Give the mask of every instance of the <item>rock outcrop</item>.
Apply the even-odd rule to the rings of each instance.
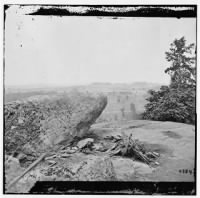
[[[5,150],[6,154],[16,156],[20,154],[22,165],[23,163],[23,156],[26,155],[26,160],[34,161],[37,157],[51,149],[55,149],[57,145],[64,145],[66,144],[75,137],[84,135],[103,111],[107,103],[107,98],[103,96],[94,97],[72,94],[68,96],[64,95],[57,95],[49,97],[47,96],[39,96],[28,99],[24,101],[15,101],[4,105],[4,115],[5,123],[4,127],[5,133]]]
[[[24,176],[14,185],[7,189],[7,192],[22,193],[28,193],[37,181],[133,181],[170,182],[195,182],[195,126],[180,123],[139,120],[134,121],[121,123],[116,122],[110,123],[100,123],[92,125],[89,133],[79,141],[72,145],[59,150],[46,158]],[[131,157],[118,155],[111,155],[108,151],[112,148],[114,143],[105,137],[111,136],[119,136],[123,131],[126,135],[133,134],[134,138],[140,140],[144,145],[147,150],[159,153],[159,157],[155,160],[159,163],[149,165]],[[6,179],[11,181],[23,172],[26,168],[19,166],[17,159],[12,157],[8,159],[5,167]],[[92,143],[92,146],[88,146],[88,142]],[[11,170],[15,172],[10,175]],[[101,151],[102,146],[105,150]]]
[[[101,137],[105,137],[111,135],[120,135],[122,130],[127,136],[132,133],[134,138],[140,140],[145,146],[146,150],[153,151],[161,154],[157,160],[158,164],[152,168],[151,168],[145,164],[138,161],[131,162],[130,160],[120,159],[116,159],[112,160],[114,168],[117,170],[117,175],[118,179],[123,179],[123,181],[151,181],[155,182],[159,181],[166,182],[195,182],[195,138],[196,134],[194,125],[192,125],[174,122],[167,122],[144,120],[136,120],[122,123],[117,122],[109,123],[101,123],[93,125],[91,129],[95,133],[101,135]],[[132,166],[134,166],[134,171],[128,171]],[[124,172],[128,172],[128,176],[125,176]]]

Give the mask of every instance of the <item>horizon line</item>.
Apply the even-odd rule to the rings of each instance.
[[[31,87],[38,88],[45,87],[43,88],[48,87],[64,87],[81,86],[85,86],[97,84],[101,85],[102,84],[108,84],[113,85],[117,84],[115,85],[123,84],[127,85],[139,83],[146,83],[146,84],[150,83],[151,84],[166,85],[169,83],[163,82],[157,82],[141,81],[136,81],[132,82],[94,82],[86,83],[70,84],[26,84],[22,85],[24,84],[14,85],[6,85],[4,82],[4,88],[9,88],[16,87],[14,88],[20,87],[18,88],[23,87]]]

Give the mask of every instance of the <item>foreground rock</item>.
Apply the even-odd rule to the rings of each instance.
[[[134,161],[134,172],[132,175],[131,171],[128,177],[123,176],[123,180],[142,181],[169,182],[173,181],[174,182],[193,182],[195,178],[195,126],[187,124],[172,122],[149,121],[145,120],[134,120],[136,121],[124,122],[119,123],[119,122],[96,124],[91,127],[95,134],[99,134],[104,137],[111,135],[120,135],[122,130],[126,135],[130,135],[132,133],[134,139],[137,139],[144,143],[147,150],[150,150],[160,154],[157,161],[158,162],[156,166],[150,169],[146,164],[139,162]],[[133,166],[131,162],[118,159],[113,161],[115,167],[123,172],[127,171],[127,166],[132,167]],[[123,166],[123,164],[128,164],[130,165]]]
[[[87,138],[85,139],[84,139],[78,142],[77,146],[79,149],[83,149],[81,148],[92,146],[92,145],[94,141],[92,138]]]
[[[89,132],[81,141],[77,141],[76,144],[59,151],[54,158],[47,158],[39,164],[21,179],[9,192],[19,192],[23,190],[22,186],[26,186],[25,192],[28,192],[28,188],[37,181],[111,181],[143,181],[164,182],[168,182],[172,181],[177,182],[194,181],[195,155],[195,127],[191,125],[171,122],[157,122],[141,120],[136,121],[119,123],[115,122],[109,123],[94,124]],[[107,150],[113,146],[111,141],[106,140],[106,136],[119,136],[122,132],[129,136],[131,133],[134,139],[138,139],[143,142],[146,149],[155,153],[159,154],[156,160],[158,164],[146,164],[131,157],[123,156],[110,156]],[[79,149],[77,144],[81,144],[81,147],[86,149]],[[92,141],[93,146],[86,146]]]
[[[56,150],[56,145],[65,145],[76,136],[82,137],[99,116],[104,109],[107,103],[107,99],[105,97],[101,96],[94,98],[89,96],[79,95],[73,95],[69,96],[63,95],[50,96],[52,97],[44,96],[30,98],[29,100],[12,102],[5,105],[4,109],[5,125],[5,151],[7,155],[18,156],[22,165],[27,166],[27,162],[31,162],[38,158],[42,153],[50,151],[51,149]]]

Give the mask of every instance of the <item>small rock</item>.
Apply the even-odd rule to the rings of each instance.
[[[51,155],[53,156],[46,157],[45,160],[49,160],[57,157],[55,156],[57,155]]]
[[[146,157],[152,158],[156,158],[158,156],[153,153],[149,152],[145,154],[148,156]]]
[[[100,143],[97,143],[93,145],[93,147],[96,151],[100,151],[103,152],[107,150],[104,146],[104,145]]]
[[[78,150],[78,147],[72,147],[71,150],[76,150],[74,151]]]
[[[95,140],[91,138],[87,138],[85,139],[84,139],[78,142],[77,147],[80,149],[84,148],[84,147],[92,145],[94,141]]]
[[[48,163],[52,164],[57,163],[53,160],[48,160]]]
[[[66,153],[71,154],[75,153],[76,151],[77,150],[73,150],[69,149],[71,150],[66,150]]]
[[[68,146],[65,150],[61,150],[60,152],[62,156],[64,152],[64,154],[71,154],[76,152],[78,150],[73,148],[75,147],[69,148]]]
[[[155,152],[151,152],[157,156],[159,156],[159,153],[158,153],[154,151]]]
[[[8,168],[15,169],[20,168],[20,164],[18,159],[11,156],[7,156],[7,160],[5,162],[6,168],[7,168],[10,169]]]
[[[18,123],[21,124],[24,122],[22,118],[18,118]]]
[[[71,156],[69,155],[65,153],[66,154],[61,154],[60,157],[62,158],[66,158]]]

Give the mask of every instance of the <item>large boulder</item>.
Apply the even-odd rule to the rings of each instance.
[[[48,157],[32,169],[13,186],[6,192],[20,192],[27,193],[36,181],[133,181],[141,182],[146,181],[155,182],[159,181],[166,182],[195,182],[195,126],[181,123],[169,122],[164,122],[141,120],[136,120],[122,123],[116,122],[93,124],[90,131],[86,137],[75,144],[62,150],[58,150],[54,155]],[[109,149],[113,147],[113,142],[105,137],[121,135],[122,130],[124,134],[128,135],[132,134],[134,138],[139,140],[147,150],[152,151],[157,153],[159,157],[155,159],[157,163],[148,165],[131,157],[121,156],[113,156],[108,152],[99,151],[99,147],[103,147]],[[10,181],[26,169],[19,166],[19,164],[15,158],[9,158],[8,163],[6,163],[5,169],[6,181]],[[87,148],[88,143],[93,143],[92,147]],[[56,188],[52,188],[53,193]],[[73,153],[69,152],[73,150]]]
[[[16,155],[24,155],[29,156],[30,161],[34,161],[39,156],[43,153],[59,145],[65,145],[75,137],[84,135],[103,111],[107,103],[107,98],[103,96],[98,96],[94,97],[78,94],[64,95],[60,95],[50,96],[39,96],[30,98],[22,101],[18,101],[7,103],[4,107],[5,129],[5,150],[6,154],[15,156]]]
[[[114,136],[121,135],[122,130],[128,137],[131,133],[134,139],[138,139],[145,147],[147,151],[153,151],[159,154],[159,156],[156,160],[156,165],[152,167],[148,166],[148,165],[138,161],[131,162],[130,160],[117,158],[118,159],[111,159],[114,167],[117,171],[116,172],[117,178],[124,181],[151,181],[155,182],[159,181],[166,182],[195,182],[195,148],[196,130],[194,125],[192,125],[174,122],[167,122],[144,120],[135,120],[121,123],[119,122],[115,122],[109,123],[109,129],[108,127],[108,123],[100,123],[93,125],[91,130],[102,137],[110,136]],[[128,173],[128,176],[123,173]]]

